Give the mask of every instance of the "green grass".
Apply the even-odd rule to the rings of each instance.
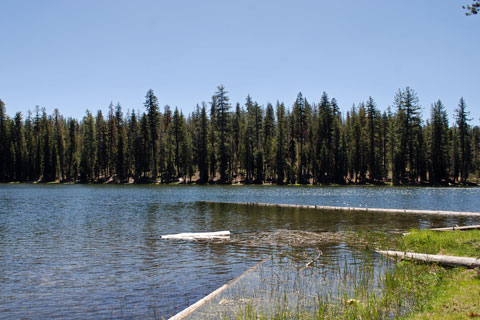
[[[460,256],[473,257],[480,257],[480,230],[462,231],[453,231],[441,232],[431,231],[411,230],[409,234],[398,239],[398,246],[401,251],[406,251],[431,254],[436,254]]]
[[[478,270],[467,270],[457,269],[445,280],[437,291],[434,299],[425,310],[413,314],[406,318],[410,320],[429,319],[470,319],[480,317],[480,276]]]

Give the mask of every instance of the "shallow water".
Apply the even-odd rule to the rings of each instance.
[[[284,209],[196,203],[197,200],[313,204],[323,205],[468,211],[480,211],[480,189],[472,188],[302,187],[246,186],[120,186],[72,185],[22,185],[0,185],[0,318],[82,318],[160,318],[174,314],[217,288],[274,252],[296,244],[274,236],[280,230],[300,230],[309,232],[338,234],[346,231],[367,230],[402,230],[414,227],[447,226],[454,224],[479,223],[478,218],[465,218],[321,211],[316,210]],[[231,230],[234,238],[226,243],[175,241],[160,240],[160,235],[183,232],[219,231]],[[333,247],[342,242],[341,238],[325,241]]]

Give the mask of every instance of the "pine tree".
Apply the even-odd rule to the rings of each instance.
[[[7,126],[7,118],[5,104],[0,98],[0,181],[8,181],[7,170],[7,162],[9,150]]]
[[[273,106],[269,102],[266,109],[263,128],[263,142],[265,158],[264,171],[266,180],[271,182],[274,178],[273,176],[274,160],[275,158],[273,145],[273,141],[275,134],[275,123]]]
[[[27,154],[25,136],[24,129],[24,125],[22,120],[22,116],[21,112],[17,112],[15,116],[14,122],[13,133],[12,137],[14,138],[15,162],[15,173],[13,179],[17,181],[24,181],[27,170]]]
[[[378,115],[378,111],[375,102],[370,96],[366,104],[368,131],[368,169],[370,182],[374,183],[379,180],[379,174],[378,176],[380,162],[378,161],[379,157],[378,156],[379,152],[378,147],[379,135],[377,131],[379,126]]]
[[[230,182],[230,175],[228,172],[228,165],[229,161],[227,136],[230,130],[228,126],[229,120],[229,110],[230,108],[229,99],[223,85],[217,87],[218,90],[215,94],[215,98],[213,103],[212,101],[212,105],[215,105],[216,111],[217,128],[216,129],[218,133],[219,137],[219,143],[218,145],[220,158],[219,159],[220,164],[219,167],[220,179],[220,183],[225,183]]]
[[[394,103],[397,109],[396,118],[396,124],[398,141],[395,152],[396,152],[396,170],[398,171],[399,177],[402,183],[413,182],[416,178],[416,160],[415,145],[418,144],[418,136],[421,124],[419,100],[417,94],[413,89],[406,87],[405,90],[399,90],[395,96]]]
[[[146,109],[147,113],[149,129],[150,147],[149,154],[151,154],[151,164],[150,164],[152,175],[153,180],[157,179],[158,173],[158,143],[160,127],[160,117],[158,107],[158,99],[154,94],[152,89],[147,91],[146,98],[144,105]]]
[[[288,183],[293,184],[297,183],[296,171],[297,165],[296,167],[297,159],[297,148],[295,136],[296,131],[295,118],[293,114],[289,112],[287,112],[288,125],[287,129],[288,151],[288,157],[289,161],[287,167],[287,179]]]
[[[173,124],[173,119],[171,111],[169,106],[165,106],[165,115],[163,120],[165,141],[164,163],[164,167],[162,181],[169,183],[173,182],[176,176],[175,159],[175,138],[172,132]]]
[[[287,160],[287,139],[286,137],[287,123],[285,107],[283,103],[281,104],[277,101],[276,108],[277,125],[276,130],[276,143],[275,158],[276,184],[283,184],[285,180],[285,173],[287,165],[286,158]]]
[[[458,129],[458,138],[460,154],[460,161],[459,165],[460,177],[460,181],[462,184],[466,183],[469,175],[469,170],[471,165],[470,150],[470,126],[468,122],[472,119],[468,119],[469,112],[466,111],[466,105],[463,97],[459,100],[458,108],[455,110],[456,122]]]
[[[232,128],[231,151],[231,166],[230,170],[232,174],[232,176],[236,179],[239,173],[239,163],[241,158],[240,154],[241,152],[242,130],[242,126],[243,118],[242,111],[241,107],[239,103],[236,104],[235,112],[232,118]]]
[[[116,131],[118,136],[117,140],[117,144],[115,149],[116,169],[115,171],[118,179],[121,181],[125,180],[127,177],[126,154],[127,150],[127,136],[126,127],[124,123],[123,114],[121,109],[121,105],[118,103],[115,110],[116,127]]]
[[[95,120],[96,136],[97,158],[97,162],[95,166],[96,175],[96,179],[99,180],[102,178],[105,179],[108,175],[108,167],[109,159],[111,156],[109,153],[108,130],[101,110],[98,110],[97,115]]]
[[[431,105],[431,126],[430,159],[430,175],[429,177],[430,183],[436,185],[448,179],[448,135],[448,119],[446,109],[440,100]]]
[[[87,110],[87,113],[83,120],[82,127],[82,147],[81,151],[80,172],[82,181],[86,182],[90,182],[94,180],[94,167],[96,160],[96,152],[95,129],[95,125],[93,116],[89,110]]]
[[[127,176],[135,179],[139,178],[139,173],[135,170],[137,165],[136,163],[139,159],[136,157],[139,155],[137,151],[138,149],[137,145],[141,144],[140,143],[139,138],[139,127],[135,110],[132,110],[130,116],[127,127],[128,127],[127,132],[127,160],[126,158]]]
[[[55,164],[53,160],[54,158],[54,152],[51,140],[51,122],[47,115],[45,107],[42,112],[42,120],[43,134],[42,138],[43,142],[42,147],[42,166],[43,170],[42,174],[43,178],[43,181],[55,181]]]
[[[68,119],[68,141],[66,157],[66,163],[67,167],[66,170],[66,174],[67,180],[75,182],[78,176],[78,171],[79,171],[78,167],[79,163],[77,153],[77,136],[78,126],[75,119]]]
[[[318,115],[317,117],[318,121],[317,132],[315,140],[317,154],[316,165],[314,171],[316,172],[317,176],[315,180],[321,183],[329,183],[331,180],[331,174],[330,170],[333,166],[331,154],[331,150],[333,138],[333,129],[334,119],[333,110],[327,94],[323,92],[318,108]]]
[[[247,114],[246,119],[244,140],[245,150],[245,170],[246,172],[245,183],[249,184],[253,182],[254,168],[254,115],[253,117],[254,111],[254,104],[250,96],[248,94],[245,105]]]
[[[172,124],[170,127],[171,131],[170,134],[172,136],[174,143],[174,160],[176,171],[176,177],[182,176],[184,172],[181,167],[182,167],[182,160],[181,153],[183,150],[183,145],[185,144],[186,136],[186,125],[185,120],[183,116],[179,111],[177,107],[176,107],[173,115]]]
[[[477,181],[477,185],[478,183],[478,179],[480,176],[480,128],[479,126],[475,126],[472,130],[472,172],[476,175]]]
[[[118,133],[117,119],[115,117],[115,112],[114,107],[112,102],[109,106],[109,111],[107,119],[107,151],[108,149],[107,156],[107,176],[112,177],[115,172],[116,160],[115,156],[116,152]]]
[[[58,160],[60,175],[60,179],[62,182],[65,178],[65,132],[64,121],[58,109],[55,109],[54,114],[55,132],[56,148],[58,155]]]
[[[298,156],[299,161],[298,164],[298,170],[297,175],[299,183],[303,184],[307,183],[306,170],[306,157],[305,153],[306,149],[305,147],[306,137],[308,130],[308,121],[305,103],[301,91],[298,95],[293,107],[293,111],[295,126],[295,136],[299,147]]]
[[[143,180],[146,180],[147,173],[150,172],[151,166],[150,168],[151,160],[151,145],[150,130],[147,115],[143,112],[140,122],[140,139],[141,143],[137,144],[136,171],[139,175],[141,174]]]
[[[199,179],[199,183],[203,184],[204,183],[208,182],[208,135],[209,129],[207,113],[205,104],[203,104],[201,109],[200,118],[200,126],[198,138],[198,161]]]

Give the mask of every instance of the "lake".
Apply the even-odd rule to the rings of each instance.
[[[480,211],[480,188],[314,187],[246,186],[168,186],[146,185],[54,185],[2,184],[0,188],[0,319],[30,318],[34,319],[53,318],[81,319],[90,318],[159,318],[173,315],[240,274],[256,263],[290,244],[271,236],[282,232],[301,231],[338,234],[345,231],[372,230],[398,231],[414,227],[447,226],[458,224],[480,223],[479,218],[377,213],[359,213],[241,206],[237,205],[196,203],[199,201],[259,202],[340,206],[468,211]],[[161,234],[231,230],[233,240],[223,243],[160,240]],[[356,249],[338,245],[339,239],[331,246],[330,255]]]

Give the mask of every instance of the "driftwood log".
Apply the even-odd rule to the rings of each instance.
[[[480,259],[475,258],[471,257],[464,257],[441,255],[437,255],[418,253],[395,251],[390,251],[376,250],[376,252],[387,256],[396,257],[402,259],[421,261],[431,263],[437,263],[442,265],[455,266],[464,266],[469,268],[473,268],[480,267]]]
[[[427,230],[436,231],[448,231],[465,230],[469,230],[480,229],[480,225],[476,225],[462,226],[455,225],[455,226],[443,228],[435,228],[429,229]]]
[[[205,240],[230,239],[230,231],[219,231],[215,232],[211,232],[191,233],[183,233],[167,235],[163,235],[162,234],[161,239],[168,239],[189,240]]]

